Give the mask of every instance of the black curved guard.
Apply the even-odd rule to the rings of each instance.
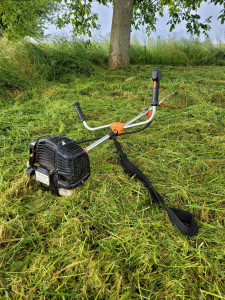
[[[152,200],[162,207],[166,210],[171,222],[175,228],[177,228],[182,234],[190,237],[198,234],[198,226],[193,216],[190,212],[179,209],[169,207],[165,205],[164,200],[160,194],[156,190],[146,176],[142,173],[140,169],[139,169],[129,161],[126,155],[122,150],[120,143],[117,141],[116,137],[112,137],[118,153],[120,157],[120,162],[124,170],[132,176],[135,176],[142,181],[150,193]]]

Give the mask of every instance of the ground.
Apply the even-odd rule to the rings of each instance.
[[[1,108],[0,131],[1,135],[0,186],[0,239],[1,245],[0,296],[5,299],[191,299],[225,299],[225,246],[224,223],[225,218],[224,191],[224,90],[225,76],[224,67],[215,66],[181,67],[142,65],[134,65],[127,69],[111,70],[99,67],[91,76],[72,74],[66,75],[56,82],[43,81],[29,90],[11,92],[1,98]],[[89,124],[95,126],[116,121],[125,121],[150,104],[152,91],[151,74],[155,67],[161,68],[162,75],[160,99],[177,90],[182,100],[187,101],[188,106],[182,109],[158,108],[155,120],[148,129],[135,135],[129,135],[119,139],[130,160],[138,166],[152,182],[169,206],[191,211],[199,224],[199,235],[189,238],[182,235],[172,226],[165,211],[153,204],[143,185],[123,172],[112,141],[108,141],[90,152],[91,176],[71,197],[59,197],[43,189],[25,175],[29,144],[35,138],[46,135],[62,134],[76,140],[93,137],[93,133],[87,131],[80,122],[72,104],[79,101]],[[167,102],[172,104],[176,100],[172,98]],[[104,130],[95,136],[105,134]]]

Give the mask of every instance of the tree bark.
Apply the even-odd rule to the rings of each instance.
[[[110,50],[109,59],[108,63],[110,67],[114,68],[122,66],[129,66],[129,59],[130,39],[131,27],[133,11],[133,6],[134,0],[114,0],[113,18],[112,22],[110,42]]]

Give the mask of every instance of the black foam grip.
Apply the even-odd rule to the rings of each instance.
[[[156,81],[156,84],[154,81],[155,87],[153,87],[152,103],[150,104],[153,106],[158,106],[158,100],[159,90],[160,82],[158,81]]]
[[[161,76],[162,78],[160,70],[156,69],[154,69],[152,74],[153,86],[153,90],[152,101],[151,105],[153,106],[157,106],[158,104],[158,99],[160,83]]]
[[[80,106],[80,104],[81,103],[77,102],[73,104],[81,121],[82,122],[86,120],[85,116]]]

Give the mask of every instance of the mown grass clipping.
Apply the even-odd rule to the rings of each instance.
[[[225,74],[223,66],[176,66],[153,64],[132,65],[125,69],[109,70],[106,65],[101,66],[88,59],[87,70],[94,70],[88,73],[79,71],[75,68],[59,76],[49,69],[49,56],[44,56],[47,66],[42,78],[37,67],[34,78],[26,75],[30,65],[22,70],[32,84],[16,74],[21,68],[15,64],[14,85],[1,85],[1,100],[0,133],[1,137],[0,164],[0,294],[2,299],[225,299],[225,243],[224,226],[225,214],[224,191],[224,92]],[[182,235],[172,226],[165,211],[152,203],[149,195],[143,185],[123,172],[112,141],[108,141],[90,151],[91,177],[70,197],[58,197],[28,178],[25,173],[30,142],[41,136],[60,134],[68,136],[76,141],[105,134],[105,130],[95,133],[87,131],[77,117],[72,103],[79,101],[89,124],[93,126],[130,119],[150,104],[152,93],[152,83],[149,79],[154,68],[159,68],[162,73],[160,99],[176,91],[176,96],[167,100],[170,105],[180,105],[181,100],[186,106],[182,108],[158,107],[154,123],[147,129],[140,133],[119,138],[130,160],[140,168],[152,182],[169,206],[191,211],[199,224],[199,235],[189,238]],[[30,46],[35,51],[41,51],[41,46]],[[57,57],[60,52],[53,56],[58,65]],[[36,53],[32,59],[40,57]]]

